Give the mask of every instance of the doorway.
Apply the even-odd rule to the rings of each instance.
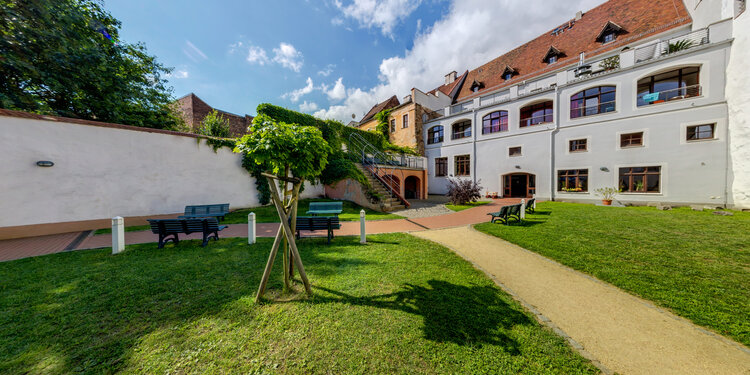
[[[515,173],[511,174],[503,175],[503,197],[524,198],[529,198],[535,195],[535,175],[527,173]]]
[[[404,199],[420,199],[420,179],[415,176],[407,176],[404,181]]]

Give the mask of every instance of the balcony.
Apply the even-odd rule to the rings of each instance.
[[[635,62],[637,63],[663,57],[675,53],[693,48],[710,43],[709,33],[709,29],[701,29],[681,36],[659,41],[645,46],[640,47],[635,49]]]
[[[685,86],[651,93],[649,92],[641,93],[637,95],[637,105],[638,107],[662,103],[672,101],[685,99],[702,95],[702,89],[700,85],[696,84],[696,85]]]
[[[458,104],[450,107],[450,113],[451,115],[460,113],[471,110],[473,107],[473,102],[467,102],[465,103]]]

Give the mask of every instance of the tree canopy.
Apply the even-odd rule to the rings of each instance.
[[[331,148],[323,137],[321,131],[315,127],[278,122],[266,115],[260,115],[254,118],[248,134],[244,136],[238,141],[234,151],[245,154],[248,159],[252,159],[258,165],[267,166],[275,175],[283,175],[287,167],[293,176],[309,180],[315,180],[326,167]]]
[[[172,91],[165,78],[171,71],[156,61],[156,57],[148,55],[143,44],[127,44],[118,38],[120,22],[103,9],[101,2],[96,0],[0,0],[0,95],[0,108],[20,110],[39,113],[156,128],[175,128],[181,120],[174,115],[171,107]]]
[[[203,119],[200,127],[197,132],[199,134],[216,137],[221,137],[225,138],[230,136],[230,127],[227,119],[223,115],[219,114],[217,110],[213,110],[207,115]]]

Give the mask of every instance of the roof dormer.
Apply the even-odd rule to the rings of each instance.
[[[608,21],[596,38],[596,41],[605,44],[614,41],[618,35],[623,34],[628,32],[612,21]]]
[[[564,53],[553,46],[550,46],[549,50],[547,52],[544,56],[542,61],[548,64],[552,64],[558,61],[558,59],[564,57],[565,55]]]
[[[477,92],[482,89],[484,88],[484,84],[482,82],[474,80],[471,85],[469,89],[473,92]]]
[[[514,76],[518,74],[518,72],[514,69],[509,66],[506,65],[506,66],[502,74],[502,78],[506,81],[510,80]]]

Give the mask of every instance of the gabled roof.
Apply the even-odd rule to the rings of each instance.
[[[462,75],[452,82],[448,84],[444,84],[434,89],[427,92],[427,94],[435,95],[438,90],[445,95],[449,97],[455,102],[455,98],[458,93],[461,89],[465,81],[469,71],[467,69]]]
[[[611,21],[608,21],[607,23],[602,29],[598,35],[596,39],[598,42],[602,42],[603,40],[604,35],[608,32],[613,32],[617,34],[626,33],[626,32],[622,27]]]
[[[543,62],[547,62],[547,59],[551,56],[558,56],[558,58],[565,57],[564,53],[553,46],[550,46],[549,50],[547,52],[543,57]]]
[[[580,53],[585,51],[588,58],[616,49],[620,49],[631,42],[658,34],[674,28],[690,24],[692,21],[682,1],[624,0],[611,0],[581,15],[581,19],[565,22],[565,27],[556,27],[536,38],[479,67],[468,72],[467,82],[482,82],[486,86],[477,93],[472,92],[469,85],[463,85],[455,101],[460,102],[491,91],[515,84],[519,79],[524,80],[557,70],[562,66],[576,62]],[[596,40],[602,29],[609,21],[634,36],[627,38],[620,38],[604,46]],[[559,64],[547,65],[541,58],[549,49],[553,45],[557,50],[566,52],[568,56],[559,59]],[[514,69],[518,75],[506,83],[502,76],[506,68]]]
[[[392,108],[400,105],[398,98],[394,95],[386,100],[382,102],[377,104],[371,108],[359,122],[359,124],[363,124],[368,121],[372,119],[378,113],[384,110]]]

